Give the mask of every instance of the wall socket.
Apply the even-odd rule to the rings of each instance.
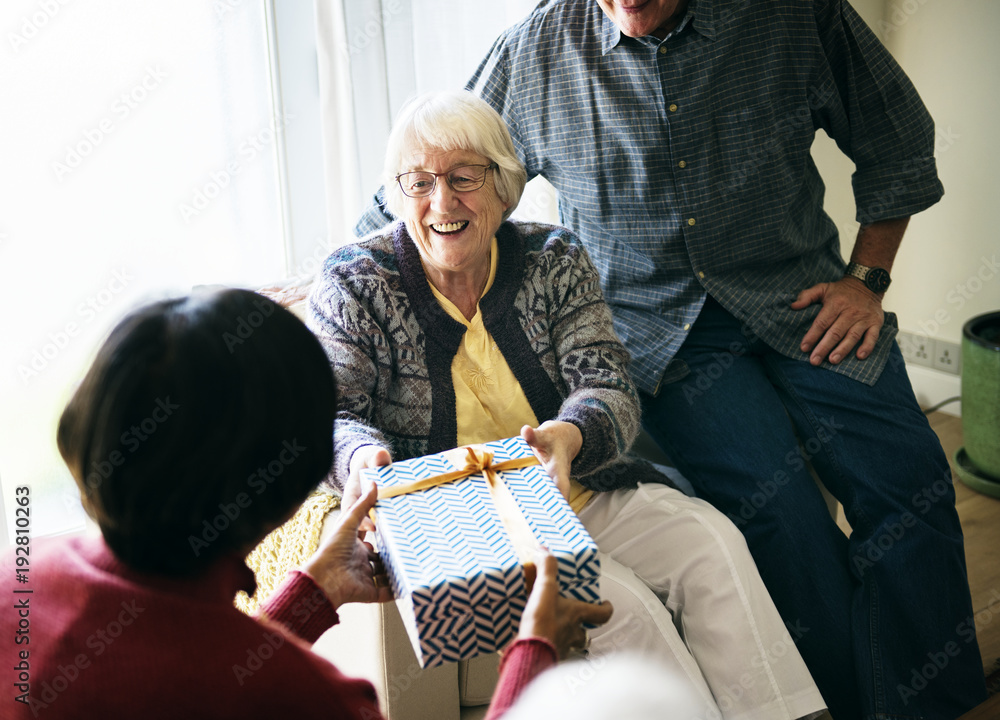
[[[951,374],[960,374],[961,368],[961,353],[960,344],[929,337],[923,334],[900,331],[897,335],[897,342],[907,363],[923,366]]]

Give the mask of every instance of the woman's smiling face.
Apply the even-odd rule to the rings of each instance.
[[[418,248],[425,267],[430,271],[444,274],[461,273],[478,273],[489,267],[490,243],[500,225],[507,206],[501,201],[494,186],[492,170],[487,170],[484,185],[477,190],[456,193],[444,175],[438,178],[433,193],[425,197],[404,197],[404,219],[409,233]],[[435,173],[446,173],[456,168],[469,165],[488,166],[492,161],[474,152],[463,150],[443,150],[439,148],[419,148],[404,157],[401,172],[424,171]]]

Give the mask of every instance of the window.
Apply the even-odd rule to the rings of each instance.
[[[108,330],[134,306],[203,285],[261,286],[299,270],[326,242],[321,165],[303,149],[320,147],[312,4],[285,3],[286,25],[277,24],[272,3],[261,0],[178,0],[168,3],[33,1],[4,2],[1,12],[0,83],[7,99],[0,142],[4,166],[0,203],[0,285],[5,299],[0,348],[0,478],[5,506],[10,509],[15,486],[31,486],[34,535],[81,528],[84,520],[76,488],[54,445],[58,416]],[[313,62],[313,72],[282,83],[277,49],[283,42],[286,72],[296,73],[305,55]],[[306,23],[304,47],[292,40]],[[293,201],[287,188],[298,188]]]
[[[533,10],[538,0],[508,0],[490,3],[471,3],[466,0],[338,0],[318,4],[322,92],[325,97],[323,113],[329,177],[354,178],[354,182],[330,183],[327,203],[331,211],[330,227],[335,245],[353,239],[352,226],[380,183],[385,145],[393,118],[408,99],[428,91],[462,88],[501,32]],[[531,180],[514,217],[556,222],[557,215],[554,189],[542,178]],[[339,155],[330,151],[339,146]]]

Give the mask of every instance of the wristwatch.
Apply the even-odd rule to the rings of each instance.
[[[869,267],[853,262],[849,262],[845,271],[845,276],[852,276],[862,281],[868,289],[877,294],[882,294],[887,290],[891,283],[891,279],[889,273],[885,269],[878,267]]]

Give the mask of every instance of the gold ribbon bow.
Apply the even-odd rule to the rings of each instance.
[[[378,488],[379,500],[395,497],[461,480],[481,473],[485,478],[495,507],[515,550],[523,563],[533,563],[535,553],[539,546],[509,489],[499,478],[498,473],[528,467],[539,464],[537,457],[517,458],[497,463],[493,462],[494,454],[482,446],[468,446],[443,453],[457,470],[408,483]]]

